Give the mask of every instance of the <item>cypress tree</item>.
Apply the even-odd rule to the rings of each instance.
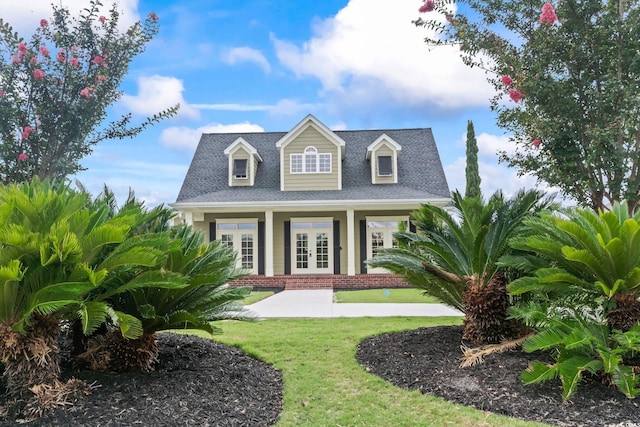
[[[466,184],[465,197],[470,198],[480,198],[481,194],[480,185],[481,181],[479,173],[478,160],[478,148],[473,123],[470,119],[467,128],[466,151],[466,166],[465,170],[466,180]]]

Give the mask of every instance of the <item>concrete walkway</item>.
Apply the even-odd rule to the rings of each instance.
[[[280,292],[247,307],[257,314],[259,318],[289,318],[294,317],[307,318],[358,317],[418,316],[461,316],[462,313],[443,304],[409,303],[396,304],[392,303],[333,303],[333,290],[290,290]]]

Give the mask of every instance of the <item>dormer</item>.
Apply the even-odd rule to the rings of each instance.
[[[371,144],[367,148],[366,159],[370,161],[371,179],[372,184],[393,184],[398,183],[398,173],[397,169],[398,161],[398,155],[402,148],[398,143],[385,134],[383,134]]]
[[[276,143],[280,158],[280,191],[303,191],[326,190],[342,190],[342,161],[345,155],[345,141],[310,114]]]
[[[224,154],[228,157],[228,180],[229,186],[253,186],[255,182],[255,177],[257,172],[258,164],[262,159],[255,148],[241,137],[236,140],[224,150]]]

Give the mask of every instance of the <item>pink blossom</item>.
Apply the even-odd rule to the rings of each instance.
[[[509,87],[511,86],[513,82],[512,78],[508,75],[503,75],[501,78],[502,82],[504,86]]]
[[[72,45],[70,48],[71,52],[76,52],[78,49],[79,48],[75,45]]]
[[[34,129],[29,126],[25,126],[21,134],[22,139],[28,139],[33,130]]]
[[[42,80],[45,76],[45,72],[40,69],[36,68],[35,70],[34,68],[33,75],[35,80]]]
[[[98,20],[98,21],[103,24],[106,22],[107,18],[104,16],[100,16]]]
[[[24,153],[20,153],[17,157],[17,160],[20,162],[28,160],[28,156]]]
[[[94,88],[90,87],[86,87],[80,91],[80,95],[83,97],[88,98],[96,92]]]
[[[157,14],[153,12],[151,12],[148,16],[149,19],[154,22],[157,22],[158,20],[159,19]]]
[[[30,61],[31,64],[38,64],[38,60],[37,57],[32,57]]]
[[[25,55],[26,54],[28,50],[27,45],[25,43],[21,42],[18,45],[18,50],[21,54],[23,51]]]
[[[434,11],[435,5],[433,0],[426,0],[423,5],[419,8],[419,12],[422,13]]]
[[[538,148],[539,147],[541,143],[540,139],[534,139],[533,142],[534,147]]]
[[[91,62],[97,65],[103,65],[104,63],[104,59],[100,56],[96,55]]]
[[[0,89],[0,96],[4,96],[7,94],[3,91],[5,90]]]
[[[97,82],[101,82],[105,80],[106,78],[106,76],[104,75],[98,75],[96,78],[96,80]]]
[[[39,48],[40,53],[45,57],[49,57],[50,53],[47,47],[43,45]]]
[[[69,64],[73,66],[74,68],[78,68],[80,65],[80,63],[78,59],[74,57],[69,60]]]
[[[57,60],[62,63],[63,62],[64,62],[66,58],[66,54],[63,48],[62,48],[58,51],[57,56]]]
[[[540,16],[539,22],[543,24],[553,24],[558,18],[551,3],[547,2],[543,4],[542,8],[542,12]]]
[[[21,62],[20,57],[16,56],[18,55],[13,55],[12,58],[12,64],[19,64]]]
[[[43,28],[47,27],[48,25],[48,21],[45,19],[41,19],[40,22],[40,27]]]
[[[512,100],[517,103],[518,102],[522,99],[524,98],[524,96],[519,90],[515,89],[510,89],[509,92],[509,96],[511,99]]]

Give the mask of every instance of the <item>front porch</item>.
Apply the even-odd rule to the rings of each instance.
[[[252,286],[255,290],[266,289],[293,290],[318,289],[365,289],[406,288],[410,286],[397,276],[392,274],[367,274],[351,275],[337,274],[335,275],[279,275],[275,276],[253,275],[247,276],[230,283],[231,286]]]

